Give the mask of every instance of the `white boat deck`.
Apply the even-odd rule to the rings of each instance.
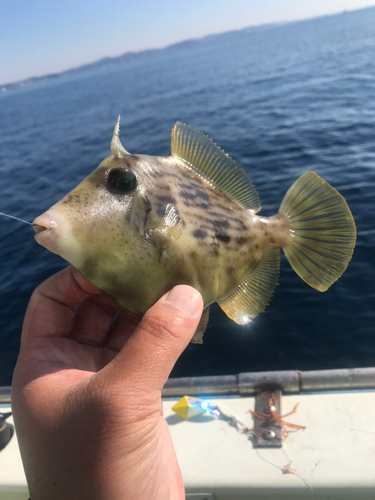
[[[180,398],[164,398],[164,414],[169,425],[186,487],[187,500],[222,500],[305,499],[375,499],[375,390],[299,394],[282,396],[282,414],[287,413],[299,402],[297,412],[284,420],[306,426],[305,430],[290,433],[280,449],[255,449],[250,439],[223,420],[205,415],[186,421],[177,416],[171,408]],[[14,435],[8,446],[0,452],[0,500],[28,500],[27,487],[18,448],[17,439]],[[249,409],[254,409],[255,397],[205,397],[212,403],[225,402],[245,425],[252,428],[253,422]],[[283,467],[290,464],[296,473],[283,473]],[[0,405],[0,412],[9,411],[9,405]]]
[[[307,429],[290,433],[280,449],[255,449],[251,440],[223,420],[203,416],[187,421],[175,415],[171,408],[179,399],[165,399],[164,404],[165,416],[169,424],[183,476],[187,493],[212,493],[215,500],[288,499],[375,499],[375,391],[305,394],[282,396],[282,414],[291,411],[295,404],[299,403],[297,412],[284,420],[303,426]],[[210,398],[212,402],[219,403],[224,400],[238,418],[250,428],[254,424],[248,409],[254,409],[254,397]],[[297,473],[283,473],[282,468],[290,463]]]

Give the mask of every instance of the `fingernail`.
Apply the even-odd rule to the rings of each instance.
[[[200,309],[201,305],[200,293],[192,287],[185,285],[180,285],[175,287],[171,290],[166,298],[166,303],[170,304],[185,314],[189,316],[195,316]]]

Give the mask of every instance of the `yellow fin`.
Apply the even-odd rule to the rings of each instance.
[[[293,240],[290,246],[283,248],[285,254],[294,271],[308,284],[319,291],[326,291],[344,272],[352,256],[356,239],[356,228],[351,212],[344,198],[329,184],[313,172],[307,172],[298,179],[287,192],[281,204],[279,212],[288,215],[293,233]]]
[[[237,168],[237,164],[227,155],[210,139],[202,133],[190,126],[177,122],[172,130],[171,141],[171,152],[172,156],[176,156],[185,161],[190,167],[207,180],[221,189],[237,201],[246,208],[250,210],[255,214],[260,210],[260,203],[258,194],[252,182],[244,170]]]
[[[226,298],[216,301],[227,315],[232,320],[241,325],[249,323],[253,318],[263,311],[268,304],[276,285],[279,272],[280,260],[280,255],[279,248],[271,243],[267,248],[258,264],[247,280],[238,286]]]

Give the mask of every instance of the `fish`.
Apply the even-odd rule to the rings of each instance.
[[[343,274],[352,256],[356,239],[355,222],[346,201],[333,187],[314,172],[306,172],[297,179],[284,196],[277,214],[268,218],[257,215],[261,208],[258,194],[248,174],[203,133],[191,126],[177,122],[171,133],[171,156],[165,157],[131,154],[122,145],[119,137],[120,115],[115,126],[110,146],[111,154],[103,160],[95,170],[62,199],[33,221],[36,241],[71,264],[95,287],[141,318],[154,303],[175,285],[187,284],[201,292],[204,303],[202,318],[192,339],[192,343],[202,343],[209,316],[209,306],[216,301],[229,318],[240,325],[248,324],[268,306],[279,276],[281,247],[294,271],[309,285],[323,293]]]

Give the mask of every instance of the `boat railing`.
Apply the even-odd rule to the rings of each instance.
[[[200,395],[230,395],[245,396],[254,395],[264,386],[277,387],[285,394],[297,394],[306,392],[325,391],[360,390],[368,390],[375,389],[375,367],[368,367],[364,368],[319,370],[307,371],[293,370],[240,373],[236,375],[169,378],[162,391],[162,397],[180,397],[187,394],[191,396]],[[11,400],[11,387],[3,386],[0,390],[0,404],[9,404]]]
[[[166,382],[162,393],[163,397],[180,397],[187,394],[191,396],[200,395],[230,395],[247,396],[254,395],[266,386],[279,388],[283,394],[297,394],[306,392],[375,389],[375,367],[368,367],[364,368],[340,369],[305,371],[295,370],[241,373],[236,375],[171,378]]]

